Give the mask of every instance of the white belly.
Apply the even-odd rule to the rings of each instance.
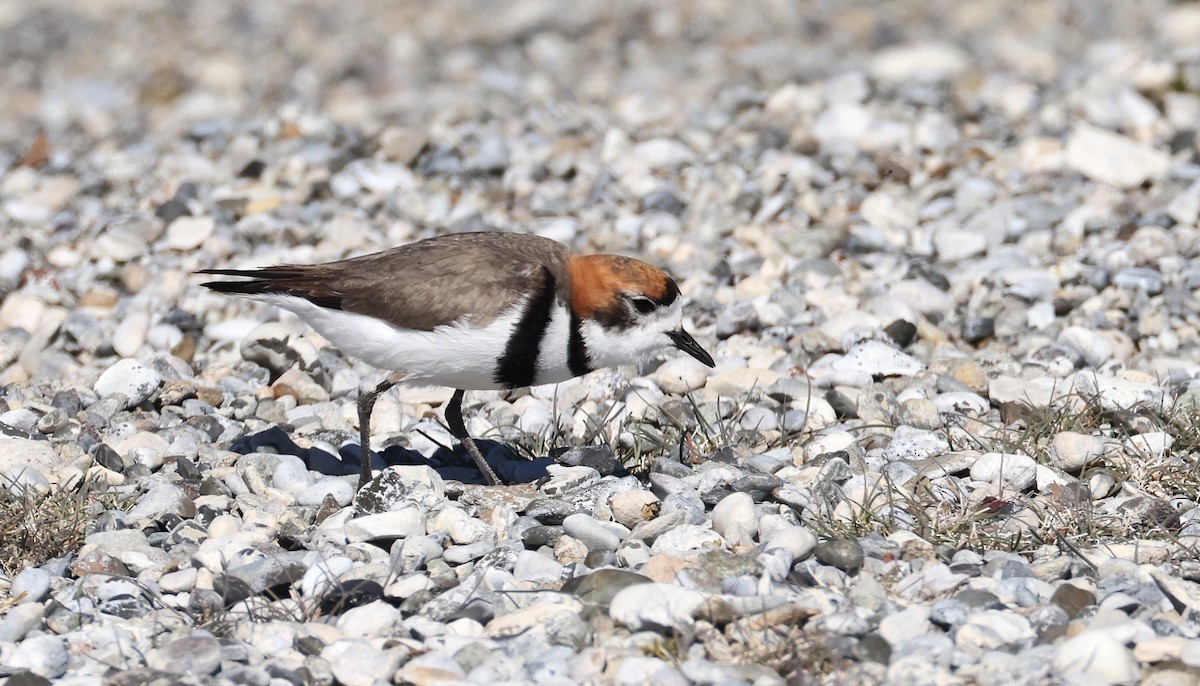
[[[491,390],[503,388],[495,379],[497,366],[524,308],[523,302],[517,304],[484,328],[476,328],[460,322],[425,331],[399,328],[371,317],[320,307],[302,298],[282,295],[269,295],[258,299],[293,312],[342,352],[384,370],[405,372],[405,383],[415,385],[435,385],[467,390]],[[556,306],[540,346],[534,385],[560,382],[572,377],[567,365],[567,343],[570,322],[565,308]]]

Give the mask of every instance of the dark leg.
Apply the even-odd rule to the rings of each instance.
[[[363,488],[371,479],[370,419],[374,405],[379,395],[393,387],[399,380],[398,375],[391,375],[372,389],[366,390],[360,390],[357,406],[360,426],[360,458],[361,468],[358,489]]]
[[[462,443],[483,474],[489,485],[502,485],[501,481],[485,460],[474,442],[468,434],[461,412],[461,406],[464,394],[463,390],[457,388],[445,409],[445,416],[448,427],[452,435]]]

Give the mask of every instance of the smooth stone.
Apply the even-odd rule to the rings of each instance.
[[[1140,408],[1144,408],[1159,412],[1169,412],[1173,405],[1172,397],[1165,389],[1156,385],[1127,379],[1101,376],[1092,371],[1085,370],[1075,374],[1072,379],[1075,391],[1086,397],[1098,398],[1103,409],[1116,412]]]
[[[32,476],[33,471],[42,475],[55,473],[63,466],[63,462],[49,441],[39,441],[23,438],[7,438],[0,436],[0,485],[13,481],[20,483],[26,475]],[[49,484],[44,476],[39,476],[36,481]]]
[[[158,581],[160,589],[165,593],[179,593],[191,590],[195,585],[198,575],[196,568],[189,567],[164,574],[160,577]]]
[[[1036,635],[1027,619],[1018,613],[1007,610],[984,610],[972,614],[957,630],[955,636],[956,645],[969,654],[979,656],[989,651],[1005,649],[1013,650],[1030,646],[1036,639]]]
[[[99,396],[103,397],[118,393],[124,394],[126,400],[125,408],[136,407],[148,399],[163,383],[163,379],[159,373],[136,360],[127,358],[117,362],[101,373],[91,389]]]
[[[939,456],[949,451],[950,445],[943,436],[935,432],[901,425],[896,428],[891,441],[883,451],[883,457],[888,460],[916,460]]]
[[[676,557],[684,557],[720,548],[725,545],[725,541],[718,533],[700,525],[683,524],[669,529],[657,536],[651,546],[651,554],[656,555],[666,555]]]
[[[924,365],[915,358],[881,341],[870,340],[855,344],[844,356],[833,361],[830,366],[835,372],[858,372],[874,377],[911,376],[923,370]]]
[[[933,401],[934,406],[939,414],[956,414],[979,417],[985,416],[991,409],[990,403],[981,396],[975,393],[966,391],[940,393]]]
[[[815,548],[814,553],[815,559],[822,564],[829,565],[853,575],[863,566],[865,555],[863,548],[857,541],[849,539],[840,539],[820,542]]]
[[[365,638],[370,638],[387,635],[402,620],[402,614],[399,609],[382,600],[375,601],[356,606],[346,610],[338,619],[336,624],[346,636],[359,636]]]
[[[321,650],[320,657],[329,665],[336,680],[345,686],[375,686],[380,683],[391,683],[401,664],[408,655],[406,650],[374,648],[366,639],[348,638],[331,642]]]
[[[38,415],[32,410],[25,408],[19,408],[0,414],[0,424],[27,432],[31,432],[37,424],[39,419]]]
[[[57,636],[43,634],[27,638],[18,644],[6,661],[9,667],[28,670],[46,679],[56,679],[66,673],[69,665],[70,657],[64,640]]]
[[[994,335],[995,331],[995,317],[967,317],[963,321],[961,334],[965,342],[975,345],[980,343]]]
[[[901,426],[907,426],[919,429],[930,430],[941,428],[942,424],[939,407],[934,401],[923,398],[909,398],[902,401],[898,410],[897,419]]]
[[[355,505],[364,512],[379,513],[398,508],[407,501],[412,501],[427,509],[431,509],[443,503],[445,499],[445,484],[440,475],[428,465],[404,465],[402,466],[391,466],[382,471],[378,476],[359,490],[354,499]]]
[[[366,605],[380,601],[384,596],[384,588],[379,582],[371,579],[349,579],[335,584],[321,597],[319,608],[322,613],[328,615],[338,615],[349,609]],[[437,560],[443,565],[442,561]]]
[[[1175,439],[1171,434],[1161,431],[1152,431],[1131,436],[1123,442],[1126,448],[1132,453],[1151,460],[1162,460],[1173,446]]]
[[[1022,492],[1036,482],[1037,464],[1030,456],[1020,454],[986,453],[975,460],[970,469],[971,479],[992,484],[999,484],[1006,488]]]
[[[614,597],[621,591],[628,587],[640,584],[652,583],[651,579],[644,575],[624,570],[614,569],[601,569],[586,575],[572,578],[567,580],[560,589],[564,593],[570,593],[583,602],[598,607],[608,607]]]
[[[273,588],[289,585],[302,579],[309,570],[303,559],[305,554],[298,552],[283,552],[228,568],[226,577],[238,580],[253,593],[258,594]]]
[[[1071,473],[1077,473],[1104,453],[1105,445],[1104,440],[1100,437],[1068,431],[1056,433],[1052,440],[1049,452],[1050,465],[1063,471]]]
[[[758,530],[758,515],[754,499],[747,493],[734,492],[724,498],[712,509],[711,518],[714,531],[719,534],[731,545],[753,545],[753,539]]]
[[[931,607],[924,605],[913,605],[903,610],[887,616],[880,620],[878,628],[879,635],[890,645],[895,646],[915,636],[927,633],[934,627],[930,621],[931,613]]]
[[[275,488],[295,496],[314,483],[313,476],[302,459],[289,455],[279,455],[279,460],[271,473],[271,485]]]
[[[661,506],[661,500],[651,492],[646,490],[636,489],[613,494],[609,501],[609,507],[612,512],[615,521],[631,529],[638,524],[644,521],[648,521],[658,516]]]
[[[45,610],[45,604],[38,602],[28,602],[19,604],[9,609],[4,616],[0,618],[0,642],[18,642],[30,632],[41,627]]]
[[[691,683],[678,668],[667,662],[658,658],[635,655],[621,660],[612,677],[614,686],[641,686],[652,683],[656,686],[687,686]]]
[[[669,584],[651,583],[633,585],[620,590],[611,600],[609,612],[613,619],[634,631],[645,630],[670,632],[690,629],[693,625],[695,612],[706,600],[706,596],[698,591]]]
[[[621,542],[622,537],[601,522],[586,514],[578,513],[565,518],[562,525],[565,532],[583,543],[589,551],[598,550],[604,550],[615,551]]]
[[[745,409],[741,415],[739,423],[742,429],[749,431],[766,432],[771,432],[777,430],[779,423],[779,417],[776,411],[768,408],[760,407],[750,407]]]
[[[736,301],[726,306],[718,313],[714,328],[715,335],[720,339],[726,339],[735,334],[745,331],[758,329],[761,325],[757,310],[752,302],[742,301]]]
[[[352,484],[344,479],[334,478],[329,478],[317,481],[306,487],[296,495],[296,503],[302,506],[319,507],[324,501],[329,495],[339,507],[346,507],[354,497],[354,488]]]
[[[166,672],[199,676],[212,675],[220,667],[222,651],[220,641],[205,632],[197,632],[191,635],[174,640],[147,653],[146,660],[149,667]]]
[[[139,310],[128,314],[114,330],[111,342],[113,350],[119,355],[127,359],[135,357],[144,345],[150,325],[150,316],[148,312]]]
[[[971,59],[960,47],[952,43],[930,41],[898,44],[876,51],[869,64],[870,73],[877,79],[893,84],[930,83],[951,79],[963,73],[970,67]]]
[[[426,514],[418,507],[410,506],[401,509],[367,515],[350,520],[345,523],[345,534],[348,540],[352,542],[425,535],[427,528]]]
[[[1170,158],[1167,152],[1139,143],[1131,139],[1085,123],[1080,123],[1074,129],[1065,147],[1065,160],[1068,167],[1094,180],[1121,188],[1134,188],[1149,180],[1156,180],[1163,177],[1169,169]]]
[[[168,247],[180,251],[193,250],[201,246],[212,234],[215,228],[215,222],[213,218],[208,216],[180,216],[168,225],[166,238]]]
[[[812,554],[817,545],[817,538],[807,527],[800,525],[790,525],[775,530],[768,535],[763,543],[763,549],[769,551],[776,548],[782,548],[788,550],[796,561],[805,559]]]
[[[415,658],[404,664],[395,675],[395,683],[420,685],[425,684],[437,684],[462,683],[465,676],[465,672],[460,664],[448,656],[444,657],[436,654],[431,654]]]
[[[518,553],[513,569],[513,577],[519,581],[540,584],[552,583],[561,580],[564,572],[564,566],[555,560],[534,551],[525,550]]]
[[[463,545],[485,541],[494,541],[496,537],[496,529],[483,521],[467,514],[463,509],[454,507],[444,507],[429,517],[426,526],[426,532],[433,534],[440,533],[448,535],[453,543]]]
[[[527,548],[534,549],[544,546],[554,546],[560,538],[564,535],[564,531],[561,525],[548,526],[539,524],[528,528],[521,532],[521,540]]]
[[[134,522],[152,522],[157,521],[169,515],[173,515],[186,519],[194,517],[196,513],[196,507],[193,501],[182,488],[171,484],[161,484],[154,487],[139,499],[138,503],[125,515],[128,520]]]
[[[983,254],[988,246],[987,239],[977,232],[947,227],[938,230],[933,237],[933,246],[940,259],[947,262],[952,262],[977,256]]]
[[[621,470],[623,466],[619,457],[606,445],[599,446],[577,446],[571,448],[557,458],[560,463],[572,466],[584,466],[594,468],[603,476],[611,475]]]
[[[1113,277],[1113,285],[1119,288],[1138,291],[1143,291],[1149,295],[1157,295],[1163,292],[1164,286],[1164,281],[1162,273],[1155,269],[1134,267],[1129,267],[1119,270]]]
[[[738,397],[755,389],[764,389],[769,387],[781,378],[779,373],[768,369],[758,369],[746,367],[722,367],[713,371],[709,377],[706,386],[706,393],[713,397],[729,398]]]
[[[48,595],[51,585],[52,575],[44,569],[36,567],[30,567],[17,574],[12,580],[8,595],[22,603],[31,602],[40,602]]]
[[[1052,660],[1054,670],[1065,676],[1078,675],[1105,684],[1134,684],[1138,682],[1141,670],[1131,651],[1122,643],[1105,631],[1095,630],[1083,632],[1059,644]]]
[[[484,541],[463,545],[453,545],[443,551],[442,558],[451,565],[460,565],[481,558],[495,548],[490,542]]]
[[[710,370],[707,366],[688,356],[682,356],[673,358],[663,363],[653,374],[653,378],[660,388],[666,393],[681,395],[703,388],[710,374]]]

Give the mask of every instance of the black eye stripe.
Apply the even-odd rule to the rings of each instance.
[[[643,314],[647,314],[653,312],[657,307],[654,302],[647,298],[641,297],[634,297],[632,301],[637,311]]]

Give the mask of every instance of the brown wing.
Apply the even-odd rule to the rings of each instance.
[[[547,270],[554,279],[559,301],[568,301],[567,264],[571,255],[567,247],[555,241],[532,235],[488,232],[440,236],[361,257],[317,265],[285,265],[257,270],[205,270],[201,272],[250,277],[251,281],[208,282],[202,285],[221,292],[250,295],[281,294],[302,297],[318,305],[379,318],[403,328],[427,331],[465,316],[478,325],[485,325],[521,298],[544,287]]]

